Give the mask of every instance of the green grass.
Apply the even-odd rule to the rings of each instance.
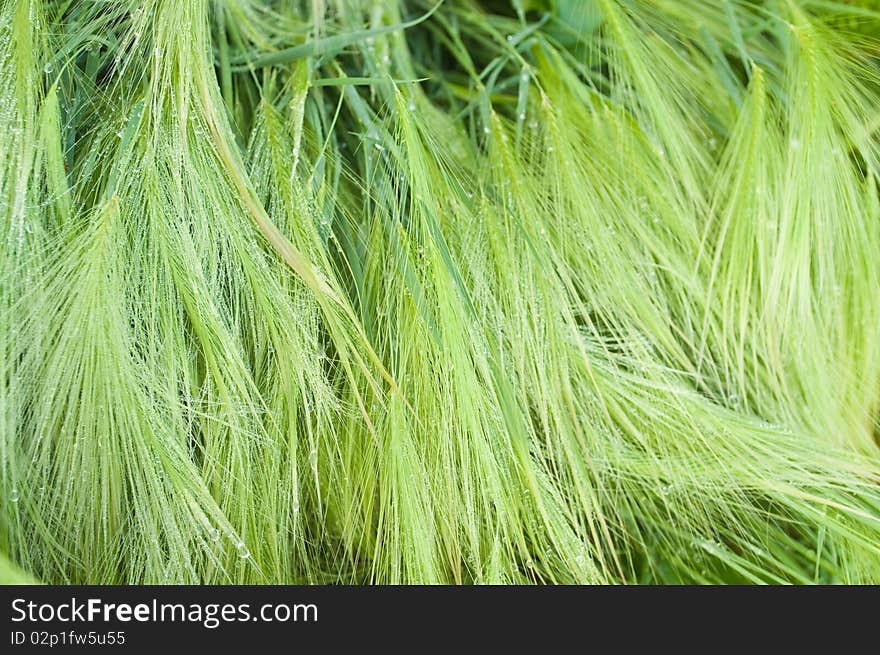
[[[73,583],[880,583],[880,78],[880,10],[875,3],[801,0],[443,0],[140,0],[0,0],[0,579]]]

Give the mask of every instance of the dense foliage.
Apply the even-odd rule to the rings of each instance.
[[[878,3],[782,0],[0,0],[0,577],[63,583],[581,583],[880,582],[880,72]]]

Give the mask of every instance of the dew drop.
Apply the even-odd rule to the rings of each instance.
[[[18,488],[12,488],[10,495],[10,501],[16,504],[19,500],[19,493],[17,489]]]
[[[250,553],[244,542],[238,542],[236,547],[238,554],[241,559],[247,559],[250,557]]]

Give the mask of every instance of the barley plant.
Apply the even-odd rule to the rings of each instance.
[[[0,0],[0,580],[12,582],[152,584],[471,583],[879,583],[880,562],[880,2],[831,0]]]

